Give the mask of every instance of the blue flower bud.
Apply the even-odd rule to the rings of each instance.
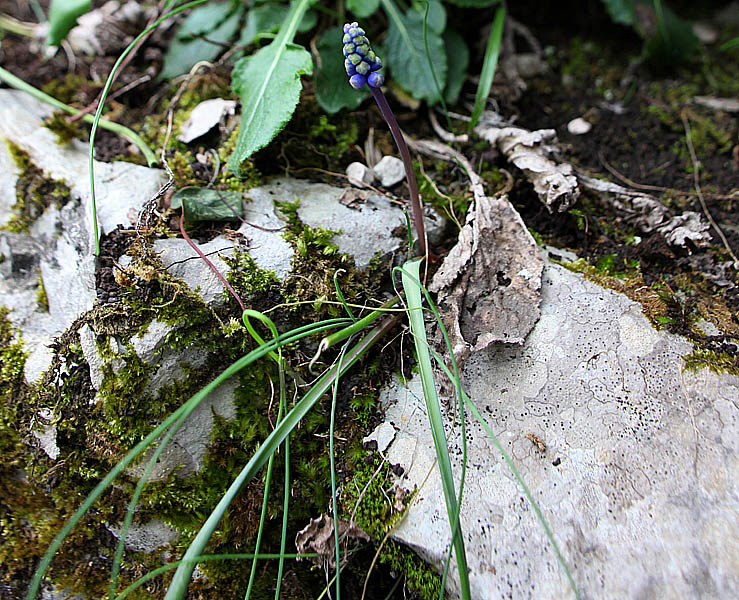
[[[382,86],[384,82],[384,76],[378,72],[382,67],[382,62],[372,49],[363,29],[359,27],[357,21],[343,25],[344,35],[342,39],[345,70],[349,78],[349,82],[355,89],[360,90],[366,83],[375,88]]]
[[[368,83],[371,87],[380,88],[384,83],[384,75],[380,73],[376,72],[372,72],[367,79]]]
[[[367,81],[367,79],[364,75],[356,74],[350,77],[349,82],[352,87],[357,90],[361,89]]]

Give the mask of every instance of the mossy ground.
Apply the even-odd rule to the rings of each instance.
[[[34,164],[28,152],[15,142],[4,140],[13,160],[19,170],[16,186],[16,203],[11,207],[12,213],[10,220],[2,227],[8,231],[19,232],[27,232],[35,220],[39,218],[48,207],[53,205],[59,208],[71,198],[70,190],[65,182],[53,180]]]

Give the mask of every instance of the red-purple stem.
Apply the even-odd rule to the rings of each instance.
[[[180,218],[180,230],[183,237],[187,242],[206,263],[208,266],[234,297],[240,306],[243,312],[246,308],[240,297],[225,278],[222,275],[215,266],[198,247],[187,234],[184,227],[184,211]]]
[[[402,132],[386,98],[380,88],[368,86],[382,114],[390,128],[392,135],[399,150],[404,164],[410,192],[411,208],[418,241],[423,255],[427,255],[424,221],[423,212],[418,193],[418,186],[408,147],[404,140]]]

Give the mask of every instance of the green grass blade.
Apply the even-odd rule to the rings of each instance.
[[[35,571],[25,597],[26,600],[34,600],[37,596],[42,580],[48,569],[54,556],[63,542],[72,530],[95,502],[119,475],[150,445],[181,417],[186,417],[215,389],[227,379],[276,348],[299,340],[310,335],[331,329],[351,322],[347,319],[332,319],[301,327],[281,335],[276,339],[252,351],[234,363],[174,412],[131,450],[121,460],[92,491],[55,537],[43,557]]]
[[[457,500],[447,442],[429,354],[429,346],[427,340],[421,300],[421,290],[419,285],[421,259],[415,259],[405,263],[401,271],[403,285],[409,310],[408,314],[418,359],[422,385],[443,488],[452,535],[452,539],[457,560],[462,598],[466,600],[470,600],[471,596],[465,548],[461,528],[455,526],[458,520],[460,506]]]
[[[433,355],[439,366],[454,384],[457,395],[470,410],[475,418],[481,425],[503,457],[509,469],[520,486],[535,513],[551,544],[557,559],[567,578],[571,589],[578,600],[581,598],[578,588],[570,569],[554,537],[553,533],[540,508],[512,460],[492,430],[477,409],[461,386],[461,380],[458,365],[453,353],[449,337],[440,315],[427,289],[421,285],[419,278],[409,275],[423,292],[441,331],[451,360],[454,372],[451,372],[440,355],[426,344],[428,349]]]
[[[262,554],[256,555],[249,553],[244,554],[206,554],[195,558],[196,563],[218,560],[242,560],[256,558],[261,560],[272,559],[295,558],[309,558],[318,556],[314,553],[298,554]],[[132,583],[115,598],[115,600],[123,600],[144,584],[160,575],[176,568],[180,565],[181,561],[173,561],[162,566],[147,573]]]
[[[109,589],[109,599],[112,600],[115,596],[117,590],[118,578],[124,550],[126,538],[134,517],[136,507],[146,482],[157,463],[161,454],[171,439],[186,420],[187,416],[184,412],[169,429],[148,462],[144,472],[137,483],[134,493],[129,504],[123,524],[119,533],[119,538],[114,558]]]
[[[99,232],[97,219],[94,177],[94,146],[97,129],[102,117],[103,108],[115,76],[121,64],[130,53],[146,35],[155,29],[164,21],[188,9],[204,3],[209,0],[194,0],[176,8],[162,16],[138,35],[121,54],[112,68],[102,92],[99,104],[92,122],[89,145],[88,165],[90,180],[91,199],[93,222],[93,232],[95,240],[96,255],[99,255]],[[153,153],[148,160],[150,166],[157,163]]]
[[[370,347],[395,323],[396,319],[390,319],[383,324],[378,325],[347,353],[347,358],[340,371],[335,365],[325,373],[311,389],[291,410],[266,439],[233,482],[198,533],[186,552],[174,576],[165,596],[165,600],[180,600],[185,596],[194,568],[193,560],[202,553],[207,544],[232,501],[247,482],[252,479],[287,436],[320,398],[325,393],[329,390],[335,377],[346,371],[365,354]]]
[[[0,67],[0,80],[12,87],[25,92],[39,100],[57,109],[73,115],[79,114],[81,110],[68,105],[32,86],[6,70]],[[140,136],[127,127],[104,118],[99,119],[99,127],[118,134],[126,138],[139,148],[146,159],[149,166],[156,164],[157,160],[153,152]],[[87,123],[93,123],[94,117],[91,115],[85,114],[82,119]]]
[[[498,61],[506,12],[505,5],[501,4],[496,11],[484,58],[483,65],[475,99],[474,107],[469,126],[470,131],[476,125],[485,107],[492,85]]]
[[[336,496],[336,480],[335,465],[334,442],[334,431],[336,410],[338,393],[339,375],[333,381],[333,388],[329,432],[329,451],[331,482],[332,502],[332,511],[334,523],[335,561],[336,568],[335,572],[336,600],[340,600],[340,574],[341,568],[338,525],[338,510]],[[338,374],[342,372],[342,364],[349,342],[347,342],[340,353],[337,365]]]

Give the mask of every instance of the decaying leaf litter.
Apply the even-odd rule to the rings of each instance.
[[[421,119],[407,119],[404,125],[418,152],[426,153],[449,166],[434,165],[431,177],[437,172],[450,179],[434,182],[442,190],[460,189],[470,205],[466,216],[458,215],[462,229],[455,244],[453,233],[448,243],[437,247],[445,258],[430,282],[454,338],[455,353],[462,359],[471,351],[478,351],[493,343],[514,343],[524,339],[538,317],[538,293],[542,259],[526,226],[533,227],[538,235],[550,235],[541,218],[529,221],[526,217],[533,212],[555,221],[558,213],[582,206],[582,195],[587,189],[598,193],[588,198],[588,207],[600,202],[620,221],[653,240],[653,235],[663,239],[668,249],[659,248],[657,254],[694,267],[718,281],[717,273],[723,273],[723,290],[730,306],[736,299],[736,273],[725,267],[727,260],[716,260],[722,251],[714,245],[709,255],[701,251],[710,241],[707,218],[694,202],[687,211],[678,204],[666,208],[660,198],[624,186],[604,181],[606,174],[573,168],[569,148],[557,140],[554,130],[510,126],[497,114],[490,111],[473,132],[489,144],[483,148],[463,147],[460,151],[446,148],[430,138],[430,127]],[[586,232],[585,238],[590,237],[583,256],[597,259],[614,254],[617,261],[635,255],[633,246],[623,254],[613,251],[613,232],[607,232],[602,254],[592,232]],[[668,287],[669,301],[678,306],[669,310],[687,310],[699,300],[689,292],[686,297]],[[285,159],[284,142],[280,151],[272,153],[282,168],[301,175],[320,176],[316,170],[300,171],[301,167]],[[483,181],[475,171],[489,174],[491,161],[499,173],[504,169],[511,174],[512,182]],[[524,61],[514,61],[515,56],[507,56],[503,76],[516,79],[518,87],[530,85],[510,65],[521,65]],[[215,172],[214,162],[202,151],[203,174],[210,176]],[[218,231],[218,226],[204,225],[199,237],[206,239]],[[405,195],[401,189],[380,190],[400,200]],[[378,127],[374,134],[386,152],[391,151],[386,139],[377,133]],[[191,164],[194,178],[204,187],[207,183]],[[718,189],[730,202],[735,188]],[[730,243],[737,238],[729,230]],[[647,279],[660,279],[650,272]],[[138,80],[129,76],[129,86]],[[563,221],[574,227],[574,219]],[[523,220],[515,207],[522,208]],[[557,242],[556,232],[549,241]],[[665,318],[675,319],[670,311]],[[230,99],[214,98],[224,103]],[[577,252],[577,245],[569,244]]]

